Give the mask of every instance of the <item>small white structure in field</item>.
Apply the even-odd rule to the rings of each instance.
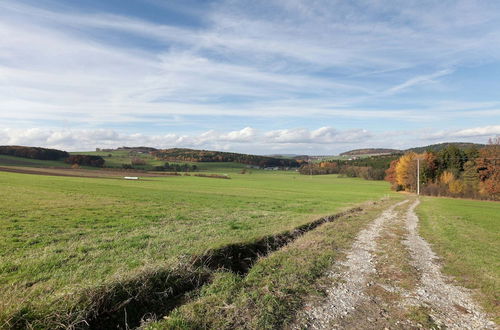
[[[137,180],[140,178],[138,177],[130,177],[126,176],[125,178],[124,176],[124,179],[129,180]]]

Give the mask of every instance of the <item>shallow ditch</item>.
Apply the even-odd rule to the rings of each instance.
[[[70,327],[78,329],[131,329],[139,327],[146,320],[160,319],[175,308],[185,303],[188,295],[209,282],[214,271],[224,269],[231,271],[242,276],[246,275],[257,259],[277,250],[299,237],[323,224],[353,213],[363,211],[359,207],[333,215],[324,217],[286,232],[265,237],[255,242],[244,244],[233,244],[217,249],[208,251],[204,255],[191,258],[185,265],[176,270],[165,270],[142,274],[136,278],[122,282],[94,291],[87,296],[86,300],[92,302],[84,316]]]
[[[361,208],[356,208],[333,215],[324,217],[307,224],[298,227],[291,231],[275,235],[267,236],[253,243],[237,244],[231,244],[219,249],[210,251],[204,255],[197,258],[196,264],[203,267],[206,267],[212,270],[226,269],[240,275],[245,275],[250,269],[258,258],[264,256],[281,248],[305,233],[310,231],[327,222],[329,222],[352,213],[361,211]]]

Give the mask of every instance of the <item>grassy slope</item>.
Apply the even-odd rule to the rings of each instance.
[[[61,160],[60,161],[40,160],[4,155],[0,155],[0,166],[15,166],[38,167],[70,167],[70,165]]]
[[[105,167],[122,167],[122,164],[130,164],[132,156],[129,155],[129,151],[123,151],[101,152],[97,152],[71,152],[71,154],[77,154],[90,155],[101,156],[105,161]],[[133,166],[140,169],[144,169],[148,170],[155,166],[163,165],[164,162],[155,159],[148,154],[138,154],[132,157],[142,158],[146,161],[146,165],[138,166],[139,165]]]
[[[432,244],[434,250],[443,260],[444,264],[443,268],[444,272],[455,277],[460,283],[466,287],[479,290],[479,298],[485,308],[495,316],[496,322],[500,322],[500,239],[500,203],[495,202],[425,197],[417,210],[419,216],[421,220],[420,231],[424,238]]]
[[[95,286],[113,279],[125,277],[142,269],[176,264],[181,255],[203,253],[206,249],[219,247],[236,242],[248,242],[263,236],[284,231],[323,215],[337,212],[342,208],[371,199],[376,199],[389,192],[386,183],[326,176],[306,177],[293,173],[259,172],[244,175],[234,174],[231,180],[190,177],[172,177],[135,181],[26,175],[0,172],[1,191],[0,196],[0,283],[0,312],[0,320],[13,308],[22,308],[25,301],[48,309],[54,299],[81,289]]]
[[[12,166],[35,167],[69,167],[71,166],[62,160],[56,161],[49,161],[10,156],[4,155],[0,155],[0,166]],[[198,167],[198,171],[205,172],[236,173],[240,172],[246,166],[243,164],[228,162],[223,162],[217,163],[213,162],[168,162],[172,164],[174,163],[195,165]],[[115,151],[111,152],[71,152],[71,154],[95,155],[103,157],[105,161],[105,167],[122,168],[122,164],[131,164],[131,157],[128,151]],[[134,168],[145,170],[152,170],[154,166],[164,165],[165,161],[158,160],[147,154],[139,154],[133,157],[136,157],[144,159],[146,163],[145,165],[134,165]],[[90,169],[96,169],[95,167],[83,166],[81,168]],[[251,169],[250,171],[254,172],[260,170]]]
[[[238,163],[226,162],[168,162],[174,165],[174,163],[196,165],[200,171],[211,171],[232,173],[239,171],[246,166]],[[77,154],[96,155],[104,158],[106,167],[122,167],[122,164],[130,164],[132,156],[130,156],[128,151],[113,151],[111,152],[73,152],[70,154]],[[155,159],[155,158],[148,154],[138,154],[132,157],[142,158],[147,163],[144,165],[134,165],[134,168],[150,170],[155,166],[163,165],[165,161]]]

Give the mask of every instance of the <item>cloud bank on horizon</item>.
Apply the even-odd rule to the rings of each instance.
[[[486,142],[488,137],[500,134],[500,3],[494,0],[470,1],[406,1],[402,7],[388,1],[314,1],[282,0],[249,2],[224,0],[205,1],[113,0],[105,1],[5,0],[0,3],[0,144],[36,145],[74,150],[144,144],[159,147],[191,147],[261,153],[275,152],[329,154],[360,147],[404,147],[456,140]]]
[[[120,146],[149,146],[158,148],[175,147],[229,151],[237,150],[241,152],[254,153],[258,150],[264,150],[260,154],[283,153],[296,153],[298,149],[305,154],[314,155],[325,155],[332,154],[332,146],[341,152],[367,145],[388,145],[397,149],[406,149],[416,137],[423,144],[430,144],[439,141],[480,141],[485,142],[489,137],[497,135],[500,130],[500,124],[491,126],[479,127],[460,130],[444,130],[432,132],[423,130],[405,139],[408,132],[396,131],[376,133],[361,129],[353,129],[341,131],[331,127],[323,127],[314,130],[310,130],[301,128],[263,131],[248,127],[235,131],[225,132],[210,130],[197,135],[191,135],[172,133],[157,135],[139,133],[129,134],[122,133],[109,129],[75,129],[55,130],[35,128],[27,129],[0,129],[0,141],[10,145],[32,145],[62,149],[70,151],[92,150],[97,147],[104,148],[114,148]],[[255,150],[255,144],[260,148]]]

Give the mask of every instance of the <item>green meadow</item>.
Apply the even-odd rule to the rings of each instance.
[[[52,161],[48,160],[41,160],[33,159],[4,155],[0,155],[0,166],[12,166],[35,167],[69,167],[71,166],[63,161],[57,160]]]
[[[133,156],[130,155],[129,151],[125,150],[113,150],[115,151],[105,152],[101,151],[97,152],[71,152],[70,154],[92,155],[97,156],[101,156],[105,161],[105,167],[114,167],[121,168],[123,164],[131,164],[131,158],[140,158],[144,160],[146,164],[144,165],[135,165],[134,167],[138,169],[144,169],[148,170],[152,169],[152,167],[161,165],[165,163],[165,162],[155,159],[148,154],[137,154]]]
[[[115,150],[108,152],[98,151],[90,152],[73,152],[70,154],[79,154],[101,156],[105,161],[105,167],[117,168],[121,168],[123,164],[131,164],[132,158],[141,158],[145,163],[144,165],[134,165],[134,168],[142,170],[151,170],[156,166],[164,165],[166,161],[159,160],[148,154],[139,154],[139,153],[132,155],[126,150]],[[196,165],[199,171],[203,172],[212,171],[223,173],[228,173],[239,172],[246,167],[246,165],[233,162],[177,162],[169,161],[170,164],[183,164]],[[0,157],[0,165],[2,161]],[[248,171],[252,171],[252,169],[248,169]],[[16,157],[14,158],[18,159],[20,158]]]
[[[130,181],[113,178],[86,178],[31,175],[0,172],[0,284],[0,324],[16,318],[38,318],[63,313],[59,308],[78,309],[81,302],[80,293],[89,289],[101,287],[107,283],[123,281],[147,270],[175,268],[187,256],[201,255],[208,250],[236,243],[249,243],[263,237],[287,231],[325,215],[336,213],[368,200],[375,200],[391,193],[387,183],[332,176],[302,176],[293,171],[264,171],[254,170],[246,174],[240,174],[230,167],[214,168],[219,173],[230,172],[231,180],[190,176],[154,177],[136,181]]]
[[[500,219],[500,203],[496,202],[459,199],[424,197],[417,210],[420,220],[420,231],[424,238],[431,244],[433,249],[443,261],[443,271],[454,278],[462,285],[475,290],[478,300],[482,302],[485,309],[495,317],[498,323],[500,319]]]
[[[374,203],[366,203],[363,207],[363,211],[337,219],[321,226],[305,234],[277,251],[257,260],[246,276],[243,277],[228,271],[221,270],[215,274],[212,283],[206,285],[193,295],[192,299],[174,310],[158,322],[153,322],[148,325],[147,330],[172,329],[290,329],[306,298],[313,296],[317,298],[325,295],[319,288],[321,282],[325,280],[325,275],[331,268],[333,263],[343,256],[343,252],[349,249],[355,239],[358,232],[390,205],[394,203],[393,198]],[[397,200],[404,196],[395,196]]]
[[[158,160],[148,154],[139,154],[131,156],[128,151],[119,150],[108,152],[75,152],[69,153],[75,155],[88,155],[101,156],[105,161],[105,167],[116,169],[121,169],[124,164],[130,165],[132,158],[139,158],[145,161],[145,165],[134,165],[134,169],[145,170],[153,170],[155,166],[162,166],[167,161]],[[259,172],[259,169],[252,169],[243,164],[231,162],[174,162],[170,161],[169,164],[188,164],[197,166],[197,172],[238,173],[244,169],[248,172]],[[42,168],[53,167],[62,167],[69,168],[72,166],[61,160],[48,161],[4,155],[0,155],[0,166],[14,166]],[[92,170],[99,168],[88,166],[81,166],[81,168]]]

